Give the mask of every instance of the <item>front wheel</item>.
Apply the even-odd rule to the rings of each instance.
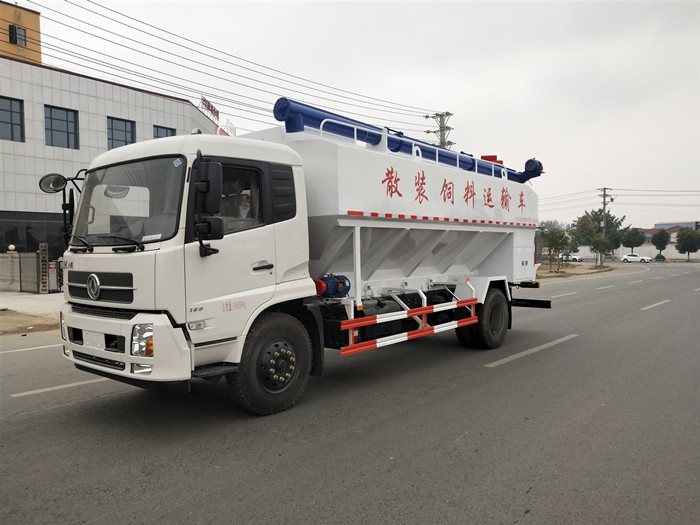
[[[246,339],[238,371],[227,376],[227,385],[236,404],[249,411],[262,415],[268,415],[288,409],[299,401],[308,384],[311,365],[311,342],[305,327],[295,318],[287,314],[274,312],[264,314],[255,322]]]
[[[506,337],[509,323],[509,313],[508,304],[505,296],[501,290],[492,287],[487,294],[484,303],[476,306],[476,313],[478,317],[478,323],[470,326],[472,328],[471,335],[475,346],[484,349],[492,349],[500,347],[504,342]]]

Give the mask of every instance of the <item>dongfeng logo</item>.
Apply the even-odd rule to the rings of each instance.
[[[93,300],[98,300],[100,293],[100,283],[97,275],[93,273],[88,276],[87,283],[87,290],[89,297]]]

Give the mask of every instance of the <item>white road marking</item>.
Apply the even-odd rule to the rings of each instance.
[[[653,277],[650,279],[655,280],[661,279],[664,277],[662,276],[656,276],[658,277]]]
[[[104,378],[99,378],[101,379],[96,379],[72,383],[46,388],[35,390],[12,394],[9,396],[14,398],[27,396],[37,394],[49,392],[57,390],[63,389],[95,383],[100,382],[107,381],[110,379]]]
[[[0,354],[5,354],[21,352],[36,350],[46,349],[51,348],[58,348],[62,346],[61,344],[54,344],[56,345],[51,345],[35,347],[19,349],[12,350],[0,351]]]
[[[609,286],[597,287],[596,290],[602,290],[615,287],[615,285],[607,285]]]
[[[643,280],[635,280],[637,281],[633,281],[628,284],[635,284],[643,282]]]
[[[648,306],[642,308],[639,310],[645,311],[650,309],[664,304],[670,302],[670,300],[665,300],[658,302]]]
[[[553,295],[552,298],[556,298],[568,296],[577,294],[580,292],[568,292],[570,293],[566,293],[557,295]]]
[[[500,360],[485,365],[483,366],[493,368],[532,354],[572,339],[578,337],[578,334],[572,334],[561,338],[530,349]]]

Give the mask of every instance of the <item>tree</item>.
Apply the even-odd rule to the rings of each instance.
[[[645,238],[644,234],[641,229],[635,228],[628,228],[624,233],[622,237],[622,244],[626,247],[630,248],[634,254],[634,248],[640,246],[645,242]]]
[[[579,244],[578,240],[575,235],[568,234],[569,240],[567,244],[565,249],[567,254],[574,253],[575,253],[579,251]]]
[[[616,229],[611,231],[606,232],[606,237],[611,243],[611,250],[615,250],[619,249],[622,244],[622,239],[624,230]]]
[[[576,236],[580,243],[584,245],[590,245],[591,240],[601,232],[599,225],[595,223],[591,216],[587,213],[577,219],[575,227],[576,232]]]
[[[664,229],[660,229],[653,234],[651,240],[652,244],[659,250],[659,256],[661,256],[664,249],[666,249],[670,240],[670,235],[668,231]]]
[[[679,229],[676,239],[676,248],[679,253],[688,253],[688,260],[690,260],[690,254],[696,252],[700,249],[700,232],[687,227],[683,227]]]
[[[569,238],[566,232],[560,229],[554,229],[545,234],[543,238],[543,246],[549,249],[550,261],[553,253],[558,255],[559,252],[564,250],[569,242]],[[560,269],[560,260],[557,255],[557,273]]]
[[[566,225],[560,221],[554,220],[546,220],[540,222],[538,226],[545,233],[555,229],[566,230]]]
[[[606,233],[606,238],[614,239],[616,231],[620,230],[625,217],[617,218],[606,211],[604,216],[602,209],[587,211],[576,220],[575,228],[577,232],[577,238],[582,245],[589,245],[595,236],[602,234],[602,226],[603,218],[605,215]]]
[[[604,257],[605,253],[608,253],[612,248],[612,244],[607,238],[603,238],[602,235],[598,235],[592,239],[589,246],[592,251],[600,256],[600,266],[603,266]],[[598,266],[598,258],[596,258],[596,266]]]

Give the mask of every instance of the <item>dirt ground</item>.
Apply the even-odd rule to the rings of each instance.
[[[538,279],[556,278],[571,277],[581,275],[586,275],[610,271],[614,270],[614,268],[610,266],[597,267],[593,264],[587,263],[561,263],[558,272],[557,269],[557,262],[552,263],[543,263],[539,268],[537,274]]]
[[[0,335],[11,334],[25,334],[33,332],[38,332],[57,329],[59,325],[58,314],[55,319],[47,317],[32,315],[18,312],[4,308],[0,310]]]

